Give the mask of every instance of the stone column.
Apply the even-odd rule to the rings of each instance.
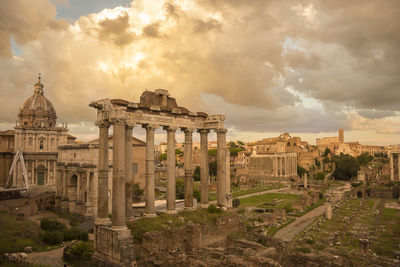
[[[184,158],[185,180],[184,184],[185,198],[185,208],[189,208],[189,209],[193,208],[193,171],[192,150],[192,135],[193,131],[192,129],[184,128],[183,130],[185,134],[184,154]]]
[[[133,161],[133,151],[132,147],[133,147],[132,135],[133,127],[136,126],[132,124],[126,125],[125,134],[125,167],[126,175],[125,192],[125,196],[126,220],[128,221],[132,221],[134,217],[133,212],[132,206],[133,200],[133,194],[132,196],[133,190],[133,165],[132,167]]]
[[[226,151],[226,192],[227,204],[227,208],[232,208],[233,205],[232,204],[231,185],[230,174],[230,152],[227,148]]]
[[[76,200],[77,202],[81,202],[81,189],[80,187],[81,183],[81,179],[82,171],[79,171],[77,174],[77,188],[76,192],[77,192]]]
[[[110,225],[111,222],[108,216],[109,215],[108,202],[108,175],[109,167],[108,154],[109,144],[108,140],[109,124],[108,122],[98,122],[99,128],[99,150],[98,173],[98,189],[97,212],[96,225]]]
[[[169,213],[176,213],[176,204],[175,206],[176,198],[176,167],[175,144],[175,133],[177,129],[173,127],[167,127],[163,128],[167,131],[167,198],[166,211]]]
[[[390,156],[390,180],[393,181],[394,181],[394,162],[393,153],[390,153],[389,158]]]
[[[50,183],[50,162],[48,159],[46,162],[47,171],[47,175],[45,181],[45,183],[46,185]]]
[[[154,182],[155,184],[154,177],[154,132],[157,127],[154,125],[149,125],[142,125],[146,130],[146,179],[145,198],[146,204],[145,208],[145,212],[146,216],[155,216],[155,212],[154,189]]]
[[[398,155],[398,179],[400,182],[400,154],[396,154]]]
[[[125,184],[126,182],[125,177],[126,173],[125,170],[126,166],[125,157],[125,145],[126,126],[125,121],[119,120],[113,123],[113,172],[112,195],[112,228],[125,228],[126,226],[125,219],[126,221],[125,204]]]
[[[209,177],[208,156],[208,136],[209,130],[207,129],[201,129],[200,131],[199,129],[200,137],[200,168],[201,190],[201,208],[207,208],[209,204],[209,194],[208,185]]]
[[[225,129],[218,129],[216,130],[217,134],[217,205],[223,207],[227,207],[226,188],[226,160],[225,156],[226,150],[226,134],[227,130]]]
[[[280,155],[279,160],[279,165],[280,175],[278,176],[283,177],[283,159]]]
[[[273,161],[274,170],[274,174],[273,174],[276,178],[278,175],[278,165],[277,158],[278,157],[274,156]]]
[[[67,185],[68,175],[68,169],[66,169],[63,177],[63,200],[68,200],[68,189]]]
[[[304,175],[304,188],[307,188],[308,187],[307,174],[308,173],[304,173],[303,177]]]
[[[91,193],[90,174],[90,170],[86,170],[86,196],[85,207],[84,218],[86,221],[91,220],[92,220],[94,215],[93,212],[93,206],[91,203],[90,197]]]

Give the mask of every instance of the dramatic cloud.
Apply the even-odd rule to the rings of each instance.
[[[166,88],[183,105],[194,111],[218,112],[228,114],[227,125],[232,132],[280,132],[286,131],[309,132],[333,131],[340,127],[350,130],[374,130],[380,133],[399,133],[400,85],[400,19],[400,2],[392,0],[374,1],[351,0],[347,1],[293,1],[233,0],[135,1],[128,7],[117,7],[86,15],[69,24],[62,20],[55,20],[56,8],[49,1],[41,0],[32,5],[21,0],[0,2],[0,80],[1,94],[0,122],[9,123],[16,119],[17,108],[32,92],[37,72],[42,72],[46,95],[51,99],[61,120],[72,123],[72,127],[81,134],[94,132],[91,127],[96,113],[87,106],[90,101],[102,98],[126,98],[136,102],[144,89]],[[10,36],[21,46],[21,54],[11,54]]]

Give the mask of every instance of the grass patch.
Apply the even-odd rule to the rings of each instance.
[[[218,217],[230,215],[231,213],[217,209],[214,205],[210,205],[208,209],[199,209],[192,211],[183,211],[177,214],[172,215],[168,214],[163,214],[154,218],[141,218],[133,222],[128,224],[128,228],[130,229],[134,239],[134,242],[140,244],[142,240],[144,234],[151,231],[159,231],[163,229],[168,227],[177,228],[187,224],[189,222],[200,224],[215,224]]]
[[[33,250],[38,250],[42,249],[40,242],[40,230],[39,225],[26,219],[12,215],[10,215],[4,212],[0,212],[0,254],[5,253],[10,253],[23,251],[26,246],[32,246]]]
[[[282,188],[285,187],[284,185],[280,184],[270,184],[263,186],[259,187],[255,187],[247,190],[241,190],[237,188],[233,188],[232,191],[232,195],[233,197],[237,197],[246,195],[259,192],[265,191]]]
[[[299,201],[299,196],[297,195],[289,194],[269,193],[265,193],[267,194],[253,196],[246,198],[242,198],[241,201],[241,207],[250,207],[271,208],[275,208],[282,209],[286,206],[288,205]],[[273,207],[270,203],[274,203]]]
[[[373,243],[372,247],[375,253],[387,257],[394,258],[396,249],[395,249],[398,245],[400,241],[400,219],[399,210],[391,208],[384,208],[382,213],[381,220],[381,224],[385,226],[385,230],[379,237],[376,242]]]

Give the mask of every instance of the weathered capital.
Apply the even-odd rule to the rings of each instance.
[[[126,121],[126,127],[129,128],[133,128],[137,126],[137,124],[133,122],[129,121]]]
[[[215,129],[215,132],[220,133],[227,133],[227,129]]]
[[[96,121],[95,125],[96,125],[100,128],[108,128],[110,125],[109,121],[105,120],[99,120],[97,121]]]
[[[186,128],[181,128],[181,129],[186,135],[191,134],[192,134],[195,129],[194,128],[190,128],[184,127]]]
[[[208,129],[199,129],[198,132],[202,134],[206,134],[210,133],[210,130]]]
[[[142,127],[148,131],[153,131],[159,127],[158,125],[152,124],[142,124]]]
[[[174,132],[179,129],[179,127],[173,126],[164,126],[163,128],[164,130],[169,132],[172,131]]]

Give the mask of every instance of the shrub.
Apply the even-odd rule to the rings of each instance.
[[[210,213],[220,213],[221,211],[221,210],[217,208],[214,204],[212,204],[207,208],[207,212]]]
[[[51,245],[55,245],[60,243],[63,242],[64,239],[63,232],[59,231],[46,231],[43,236],[43,241],[48,244]]]
[[[193,195],[193,197],[197,199],[198,202],[200,202],[201,198],[201,192],[198,190],[194,190]]]
[[[185,195],[184,188],[184,180],[182,179],[176,179],[176,198],[179,199],[184,199]]]
[[[232,201],[232,205],[234,209],[235,208],[239,207],[240,203],[240,199],[236,198],[235,197]]]
[[[51,220],[48,218],[42,218],[40,221],[40,225],[41,229],[48,231],[61,231],[65,229],[66,227],[66,225],[55,220]]]
[[[63,231],[64,237],[64,241],[76,240],[80,240],[87,241],[88,239],[88,232],[85,230],[84,230],[77,228],[72,228],[70,229],[66,229]]]
[[[94,251],[92,243],[84,242],[81,241],[76,243],[70,247],[70,254],[73,255],[80,257],[89,258],[89,260]]]
[[[194,181],[200,181],[201,177],[200,176],[200,168],[201,167],[197,166],[196,167],[193,174]]]
[[[315,177],[316,180],[323,180],[325,177],[325,173],[323,172],[318,172]]]

